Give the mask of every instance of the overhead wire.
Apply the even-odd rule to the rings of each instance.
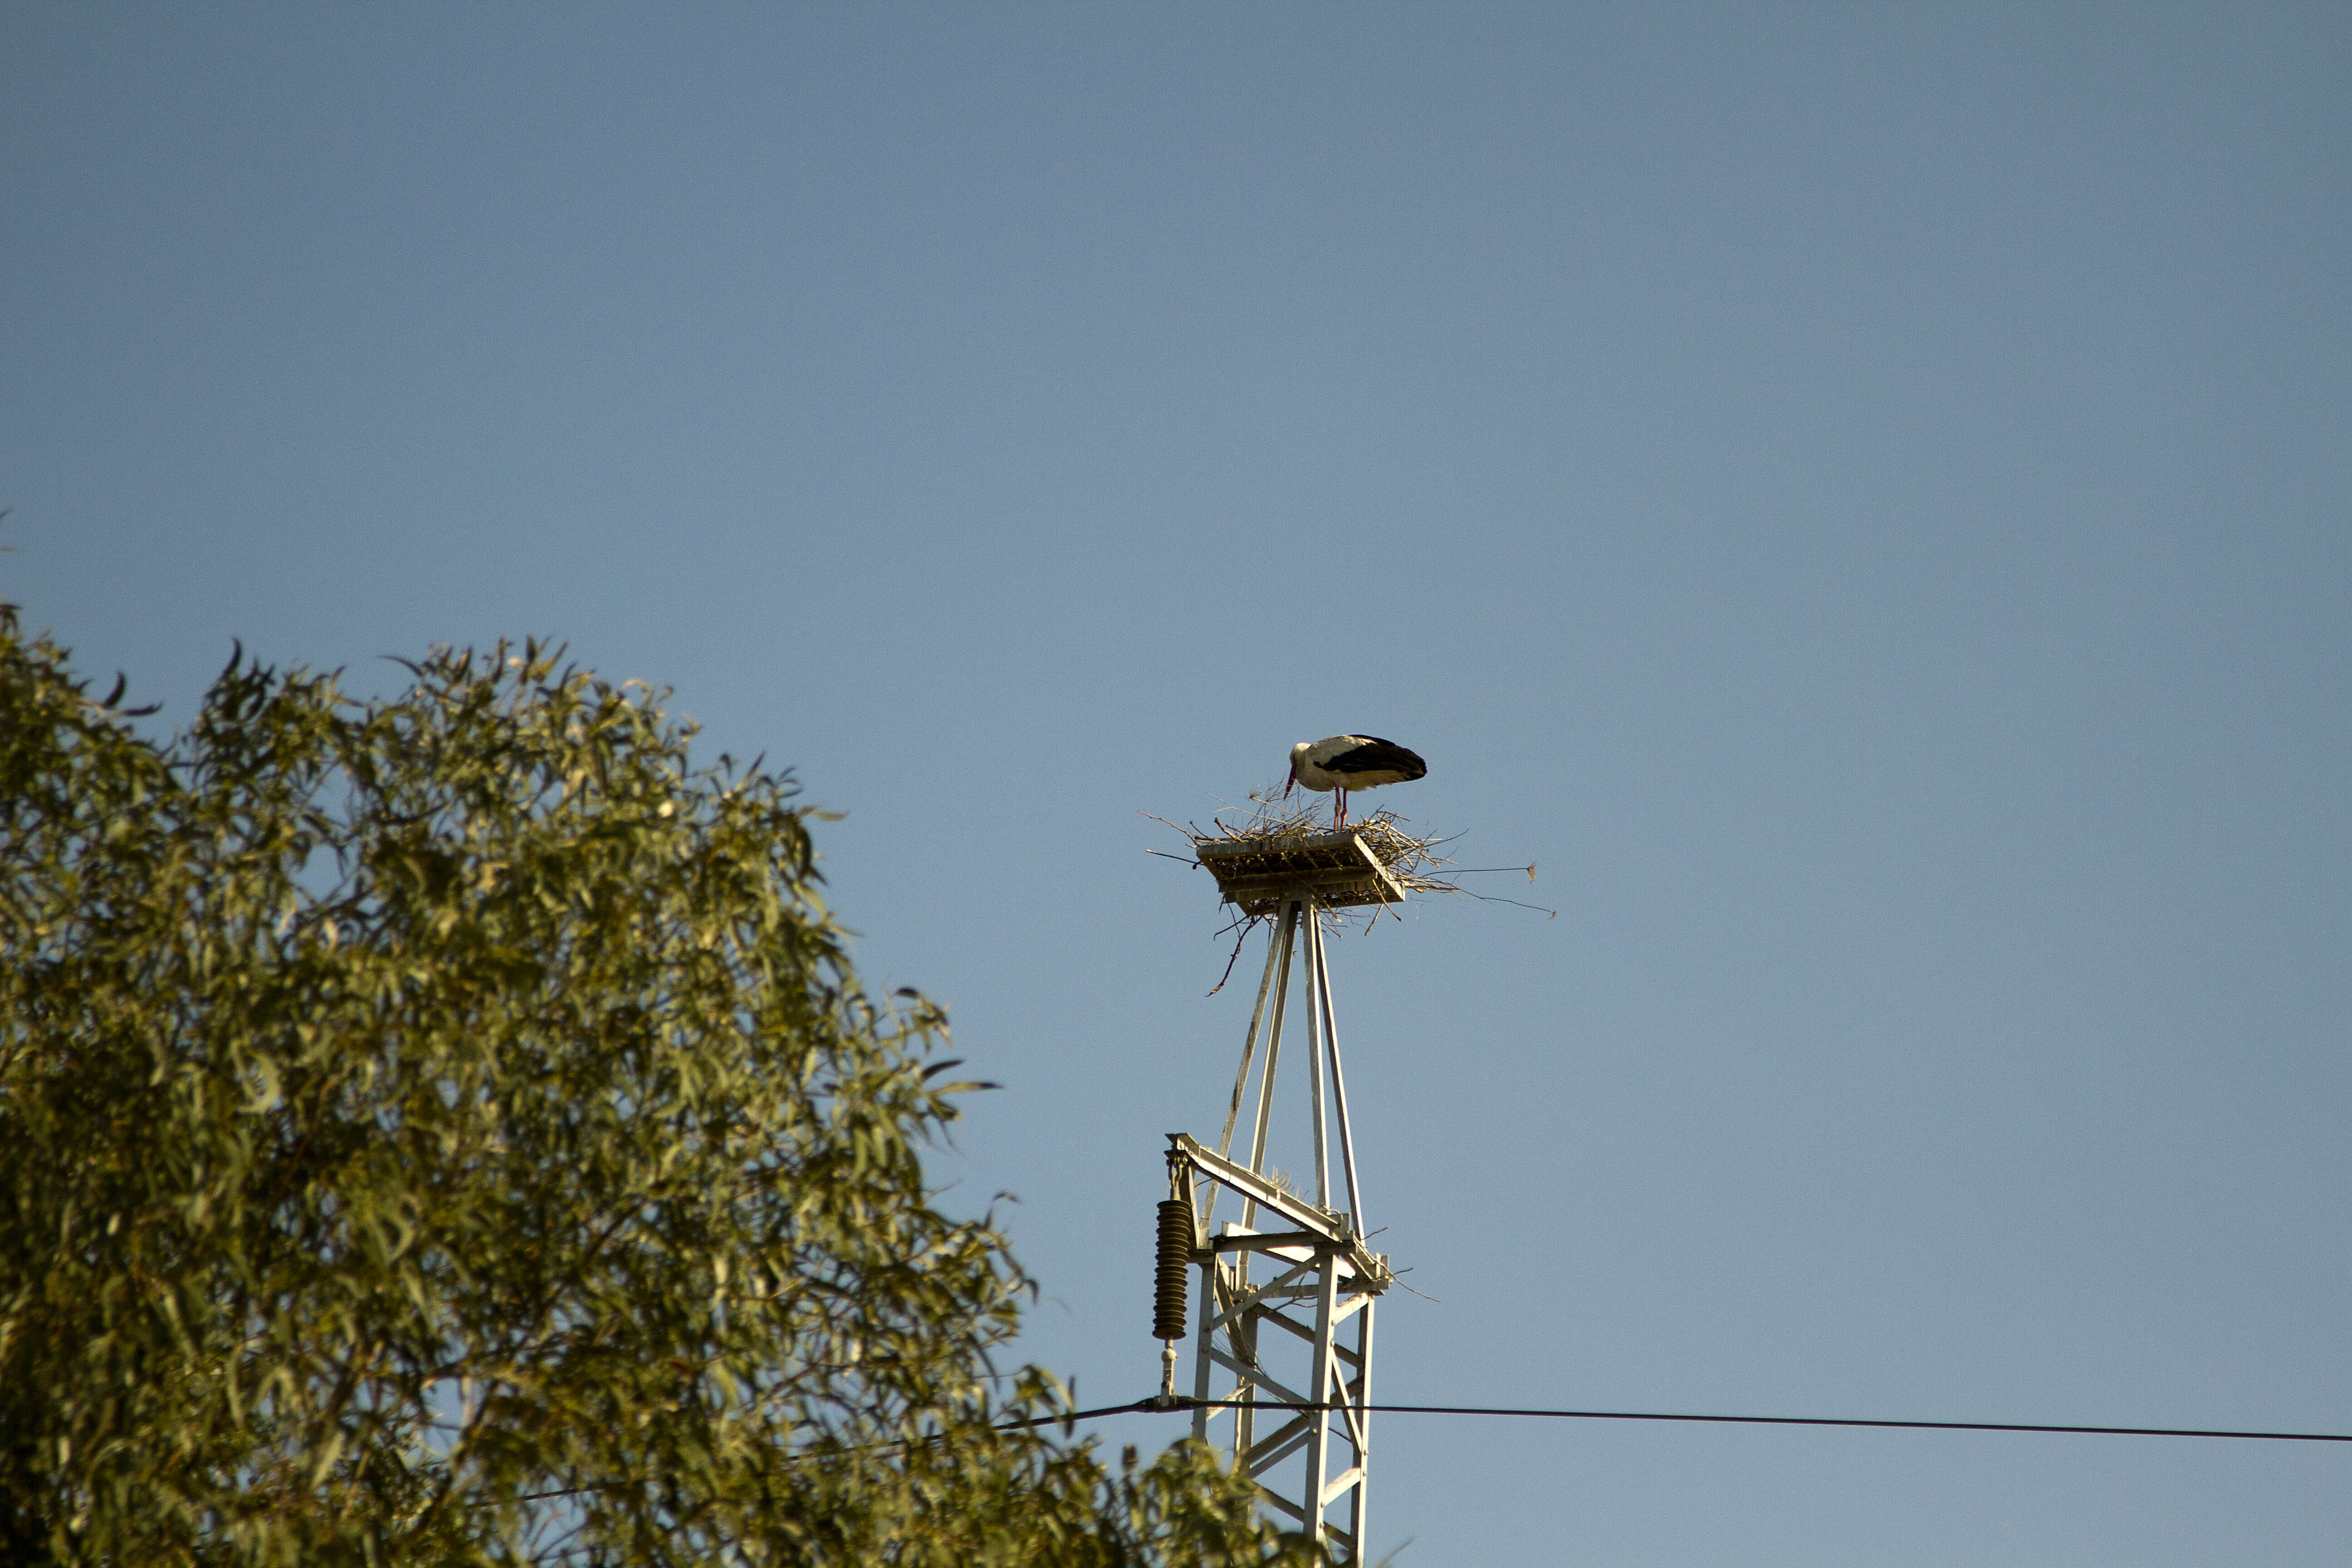
[[[1010,1423],[1003,1429],[1073,1424],[1078,1421],[1126,1414],[1158,1414],[1246,1408],[1296,1412],[1415,1414],[1652,1422],[2212,1438],[2276,1441],[2352,1443],[2352,1433],[2287,1432],[2231,1429],[1706,1414],[1381,1404],[1364,1405],[1263,1401],[1203,1401],[1181,1398],[1167,1402],[1154,1396],[1133,1403]]]

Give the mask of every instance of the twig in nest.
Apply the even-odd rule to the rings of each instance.
[[[1502,902],[1538,912],[1545,912],[1549,917],[1557,919],[1558,910],[1526,904],[1520,901],[1491,896],[1470,893],[1467,895],[1484,901],[1492,901]]]

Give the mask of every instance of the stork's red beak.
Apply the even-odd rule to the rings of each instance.
[[[1291,765],[1288,778],[1282,795],[1286,799],[1297,783],[1296,763]]]

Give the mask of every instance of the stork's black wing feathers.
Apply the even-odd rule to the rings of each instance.
[[[1381,738],[1367,736],[1361,738],[1365,743],[1340,753],[1323,765],[1328,772],[1349,774],[1374,772],[1394,772],[1406,781],[1421,779],[1426,773],[1426,765],[1421,757],[1408,749]]]

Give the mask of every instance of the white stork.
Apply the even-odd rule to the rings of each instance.
[[[1295,784],[1317,792],[1336,792],[1335,825],[1346,824],[1347,792],[1423,778],[1427,769],[1421,756],[1394,742],[1378,737],[1345,734],[1295,745],[1291,751],[1290,779],[1284,791],[1286,797]]]

